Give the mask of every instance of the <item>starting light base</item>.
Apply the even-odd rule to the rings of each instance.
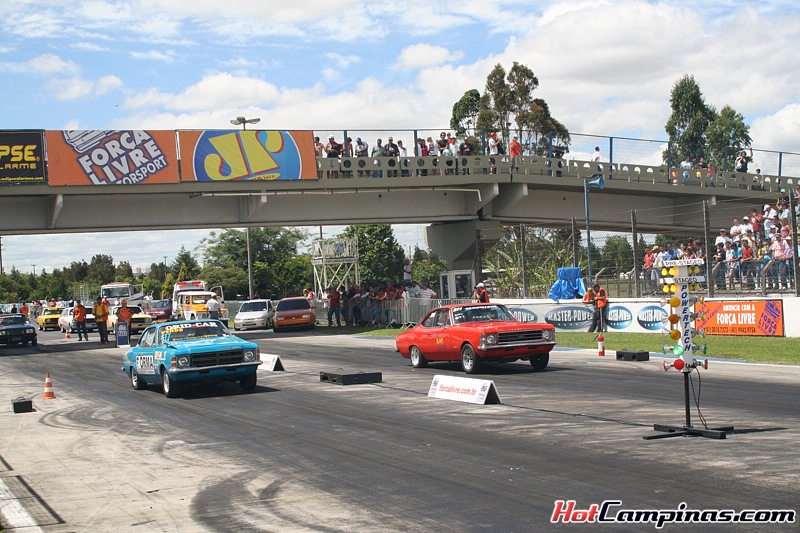
[[[689,427],[670,426],[655,424],[653,429],[664,433],[654,435],[644,436],[643,439],[647,440],[651,440],[683,436],[698,436],[715,439],[726,439],[727,434],[734,432],[734,427],[726,427],[709,429]]]

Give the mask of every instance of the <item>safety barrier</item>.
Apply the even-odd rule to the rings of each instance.
[[[405,299],[386,300],[374,299],[343,299],[340,306],[341,324],[346,325],[369,325],[383,327],[400,326],[408,326],[418,323],[430,311],[440,306],[450,304],[475,302],[471,299],[430,299],[409,298]],[[315,314],[317,324],[328,325],[328,301],[322,300],[317,303]],[[335,317],[332,323],[336,323]]]
[[[469,156],[413,156],[398,158],[389,157],[335,158],[317,158],[318,175],[319,179],[419,177],[437,175],[485,175],[492,174],[587,178],[595,174],[601,174],[607,179],[630,183],[698,187],[716,187],[769,192],[782,192],[796,186],[799,178],[766,176],[755,174],[707,169],[687,169],[629,163],[607,163],[532,156],[518,156],[516,168],[512,172],[510,155],[473,155]]]

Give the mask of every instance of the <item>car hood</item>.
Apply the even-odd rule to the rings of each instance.
[[[270,312],[266,310],[260,311],[250,311],[238,312],[235,317],[237,319],[244,319],[261,318],[269,316]]]
[[[194,353],[220,350],[241,349],[256,349],[258,345],[233,336],[226,337],[204,338],[191,340],[172,342],[166,344],[166,346],[177,351],[185,353]]]

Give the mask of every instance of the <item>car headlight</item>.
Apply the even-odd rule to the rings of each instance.
[[[548,341],[554,340],[555,336],[555,332],[556,331],[547,329],[542,331],[542,339]]]
[[[245,350],[244,353],[244,361],[249,362],[255,361],[257,358],[257,354],[255,350]]]
[[[26,334],[31,334],[35,333],[35,332],[34,328],[26,328]]]
[[[0,331],[0,336],[4,336],[9,334],[8,333],[7,331]]]
[[[285,319],[285,317],[281,316],[275,317],[275,320],[278,321],[284,321]]]
[[[302,318],[311,318],[311,314],[309,313],[304,313],[302,316]]]
[[[482,334],[480,340],[480,344],[485,345],[492,345],[497,344],[497,334],[493,333],[488,333],[490,334]]]
[[[178,367],[188,367],[189,365],[189,357],[187,356],[179,356],[177,359],[177,363]]]

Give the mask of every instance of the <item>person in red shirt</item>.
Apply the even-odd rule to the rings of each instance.
[[[87,311],[85,307],[81,302],[81,300],[77,300],[75,307],[73,311],[73,316],[76,323],[76,327],[78,335],[78,340],[84,340],[88,341],[88,337],[86,325],[86,315]]]
[[[514,135],[511,142],[509,144],[509,154],[511,158],[511,173],[518,171],[519,158],[521,154],[521,146],[517,139],[519,138],[515,135]]]
[[[341,314],[340,312],[341,296],[340,292],[336,289],[332,288],[327,288],[328,296],[328,327],[332,326],[332,319],[335,314],[337,326],[341,326]]]

